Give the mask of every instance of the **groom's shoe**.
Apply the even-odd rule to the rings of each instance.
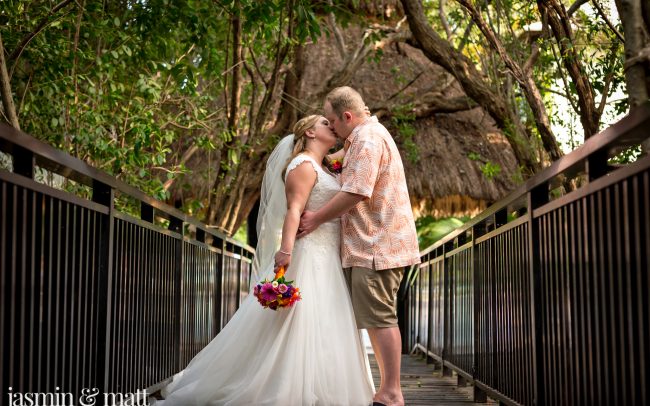
[[[372,406],[386,406],[386,405],[380,402],[373,401]]]

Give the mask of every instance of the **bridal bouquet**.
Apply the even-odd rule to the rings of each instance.
[[[297,301],[301,300],[299,288],[293,286],[293,281],[287,281],[284,276],[285,270],[283,266],[276,271],[274,279],[270,281],[265,280],[257,284],[254,288],[254,295],[262,306],[274,310],[281,308],[293,306]]]
[[[327,160],[326,165],[328,169],[331,173],[339,174],[342,172],[343,162],[341,159],[333,159],[331,160]]]

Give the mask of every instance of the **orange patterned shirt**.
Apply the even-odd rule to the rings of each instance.
[[[407,266],[419,263],[420,259],[417,235],[408,192],[403,164],[397,147],[389,132],[374,116],[354,128],[345,142],[346,152],[341,177],[342,191],[362,195],[366,197],[341,218],[342,230],[342,259],[343,267],[357,266],[373,269],[379,270]]]

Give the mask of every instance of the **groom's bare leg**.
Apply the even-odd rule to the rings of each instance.
[[[400,385],[401,347],[401,338],[398,326],[387,328],[372,328],[367,330],[379,365],[381,377],[381,384],[375,396],[375,400],[390,406],[400,406],[404,405],[404,401]]]
[[[384,375],[385,377],[383,360],[381,352],[379,350],[379,345],[376,340],[374,334],[370,335],[370,329],[368,329],[368,335],[370,339],[371,345],[373,349],[374,355],[378,365],[380,373],[380,381],[379,388],[384,387]],[[375,329],[371,329],[374,331]]]

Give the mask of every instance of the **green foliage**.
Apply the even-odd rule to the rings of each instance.
[[[237,241],[247,244],[248,242],[247,225],[247,221],[244,221],[243,223],[232,237],[234,239]]]
[[[236,14],[243,20],[243,43],[263,61],[273,61],[278,49],[277,40],[292,44],[316,39],[322,32],[312,1],[296,0],[289,11],[287,2],[278,0],[205,1],[191,0],[129,0],[72,2],[49,18],[52,2],[12,0],[1,2],[0,13],[5,49],[10,52],[45,19],[51,21],[25,47],[16,63],[9,62],[19,118],[23,130],[105,171],[161,200],[170,198],[164,183],[190,172],[180,157],[193,145],[207,153],[222,149],[236,135],[228,131],[223,103],[228,84],[230,33],[230,16]],[[221,163],[227,172],[239,165],[243,146],[235,142]],[[295,19],[296,35],[290,38],[285,35],[290,12]],[[268,74],[271,64],[261,64],[262,74]],[[251,94],[248,82],[243,90],[244,97]],[[244,118],[249,103],[242,102]]]
[[[393,111],[393,115],[391,119],[396,128],[402,142],[402,145],[407,153],[407,159],[413,163],[417,163],[420,158],[420,152],[418,147],[414,140],[414,136],[418,133],[413,125],[416,119],[412,103],[397,107]]]
[[[450,217],[437,219],[430,216],[424,216],[419,218],[415,221],[417,231],[420,250],[424,250],[454,230],[462,225],[469,220],[469,217],[457,218]]]
[[[497,164],[490,161],[489,161],[485,163],[485,164],[481,166],[481,170],[484,176],[489,180],[493,180],[495,176],[496,176],[501,173],[501,166]]]
[[[492,180],[501,173],[502,168],[499,164],[489,161],[478,153],[471,151],[467,155],[470,160],[479,162],[483,162],[479,166],[484,177],[488,180]]]
[[[224,68],[224,55],[218,49],[223,47],[226,40],[227,20],[203,17],[219,11],[209,2],[153,0],[142,2],[103,2],[85,1],[83,10],[75,2],[62,12],[56,22],[35,36],[24,50],[15,66],[12,84],[17,96],[21,125],[25,131],[77,156],[160,199],[168,198],[162,182],[187,171],[182,165],[174,164],[179,144],[192,143],[193,131],[208,121],[221,85],[219,73]],[[28,32],[32,31],[49,10],[46,2],[35,8],[27,1],[12,1],[4,10],[9,16],[9,27],[3,38],[7,49],[13,49]],[[198,146],[215,149],[214,142],[203,135]],[[78,44],[71,38],[79,28]]]
[[[624,165],[635,162],[640,157],[642,153],[642,149],[640,145],[636,146],[630,147],[622,151],[615,156],[608,160],[608,164],[613,165]]]

